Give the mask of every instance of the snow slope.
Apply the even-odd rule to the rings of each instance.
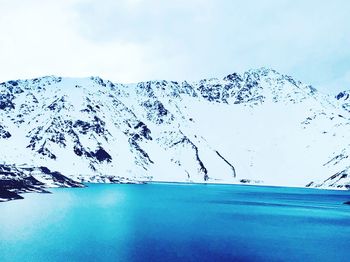
[[[35,168],[42,167],[59,172],[69,179],[82,182],[107,182],[168,181],[206,183],[246,183],[271,185],[350,188],[349,169],[349,123],[348,96],[339,94],[336,98],[324,95],[311,87],[270,69],[261,68],[240,74],[234,73],[222,79],[206,79],[196,82],[153,81],[124,85],[110,82],[97,77],[85,78],[65,78],[50,76],[28,80],[10,81],[0,84],[0,163],[17,166],[24,165]],[[43,178],[39,180],[44,184],[53,185]]]

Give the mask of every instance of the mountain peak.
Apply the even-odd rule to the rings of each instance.
[[[251,69],[243,74],[233,73],[221,79],[204,79],[197,82],[150,81],[133,84],[117,84],[99,77],[75,78],[48,76],[26,80],[8,81],[0,85],[0,149],[0,159],[7,165],[15,164],[18,169],[22,163],[39,172],[41,166],[80,182],[124,182],[147,181],[216,182],[233,183],[261,181],[266,184],[291,185],[303,186],[313,181],[313,185],[330,186],[325,181],[334,174],[348,170],[350,165],[349,136],[349,118],[346,103],[340,104],[337,100],[350,99],[349,92],[344,92],[333,98],[319,94],[311,87],[268,68]],[[346,186],[346,182],[341,175],[336,187]],[[26,177],[27,169],[19,170],[19,177]],[[48,179],[55,179],[60,176],[53,172]],[[35,177],[44,183],[43,177],[34,173]]]

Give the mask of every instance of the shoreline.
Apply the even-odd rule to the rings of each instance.
[[[303,189],[320,190],[328,192],[333,191],[350,191],[345,188],[336,188],[308,187],[304,186],[272,185],[263,184],[235,183],[210,182],[197,182],[175,181],[136,181],[133,183],[129,182],[123,183],[125,182],[113,183],[100,183],[92,182],[82,183],[86,187],[61,187],[57,186],[53,187],[44,187],[48,190],[57,188],[64,189],[80,188],[82,189],[91,185],[136,185],[159,184],[180,185],[203,186],[205,185],[210,186],[216,186],[214,185],[223,186],[245,186],[256,187],[279,188]],[[49,191],[41,192],[31,191],[23,192],[19,192],[19,193],[11,191],[11,189],[1,190],[3,188],[0,188],[0,203],[4,202],[8,202],[14,200],[19,200],[24,199],[23,194],[32,193],[52,193]]]

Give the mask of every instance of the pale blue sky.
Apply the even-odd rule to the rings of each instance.
[[[307,0],[247,0],[243,1],[215,0],[179,0],[175,1],[155,0],[45,0],[0,0],[0,9],[2,13],[0,20],[0,81],[46,75],[81,76],[97,75],[117,82],[134,82],[153,79],[185,80],[195,80],[208,77],[222,77],[230,73],[265,66],[293,76],[324,91],[333,92],[350,88],[350,1],[342,0]]]

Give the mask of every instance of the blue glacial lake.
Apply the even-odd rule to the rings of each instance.
[[[350,261],[350,206],[341,204],[350,198],[350,192],[307,189],[229,185],[192,185],[170,184],[122,185],[91,184],[86,189],[52,189],[53,194],[25,194],[25,199],[0,204],[0,261],[184,261]]]

